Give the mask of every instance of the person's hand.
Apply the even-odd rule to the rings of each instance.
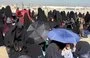
[[[35,22],[33,19],[32,22]]]

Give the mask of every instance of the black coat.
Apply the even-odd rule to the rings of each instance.
[[[50,22],[53,17],[53,15],[52,11],[49,11],[48,14],[48,18]]]
[[[51,43],[46,50],[46,54],[45,58],[63,58],[65,57],[61,56],[61,51],[59,51],[59,47],[54,43]]]
[[[1,27],[0,29],[0,46],[4,45],[4,41],[3,32],[1,31],[3,31]]]
[[[18,28],[20,27],[16,25],[12,27],[6,35],[4,39],[5,45],[8,46],[14,46],[15,44],[19,44],[20,46],[24,46],[23,45],[25,42],[25,33],[26,35],[25,31],[26,32],[24,28]]]
[[[31,23],[32,23],[28,17],[28,15],[26,13],[24,16],[24,25],[25,29],[27,29]]]
[[[76,48],[76,52],[75,50],[76,55],[80,58],[90,58],[90,44],[89,43],[84,41],[81,41],[77,43]],[[86,55],[86,56],[85,57],[85,55]]]
[[[4,23],[4,22],[1,11],[0,9],[0,45],[3,45],[4,43],[3,33]]]
[[[15,36],[15,32],[16,26],[13,26],[6,34],[4,38],[4,42],[6,46],[12,46],[14,43],[13,44]]]
[[[43,57],[42,51],[40,46],[36,44],[30,44],[32,45],[28,45],[24,46],[23,51],[22,49],[22,53],[26,54],[27,55],[31,56],[31,58],[38,58]]]
[[[40,8],[38,8],[37,20],[43,21],[47,21],[47,18],[44,11]]]

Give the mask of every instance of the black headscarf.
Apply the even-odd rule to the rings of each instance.
[[[88,11],[85,16],[85,24],[89,24],[90,20],[90,15]]]
[[[38,11],[37,20],[42,21],[47,21],[47,18],[44,11],[40,8],[38,8]]]
[[[75,14],[72,10],[69,15],[70,20],[72,17],[75,21]]]
[[[65,11],[61,11],[62,19],[63,20],[67,20],[67,17]]]
[[[24,26],[26,30],[32,22],[30,20],[27,14],[28,13],[25,13],[24,18]]]
[[[49,11],[48,14],[48,18],[51,22],[51,20],[53,16],[53,15],[52,11]]]
[[[12,12],[10,6],[6,6],[5,13],[6,17],[11,17],[12,16]]]

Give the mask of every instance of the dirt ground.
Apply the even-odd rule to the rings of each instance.
[[[88,35],[88,38],[83,38],[79,41],[85,41],[89,43],[90,45],[90,35]]]
[[[2,46],[0,48],[0,58],[9,58],[6,47]]]
[[[80,40],[81,41],[85,41],[89,43],[90,45],[90,38],[85,38]]]

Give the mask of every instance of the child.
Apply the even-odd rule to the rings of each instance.
[[[66,44],[66,46],[62,51],[62,56],[64,56],[64,58],[74,58],[72,52],[71,47],[70,49],[70,44]]]

